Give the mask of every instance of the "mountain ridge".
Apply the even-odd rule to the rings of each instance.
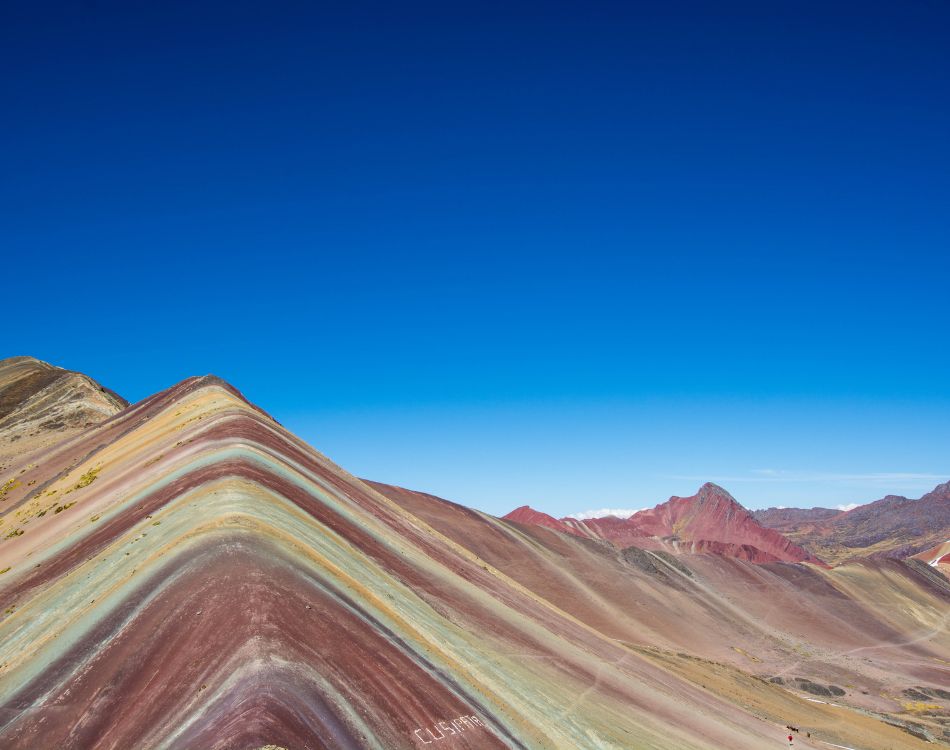
[[[67,436],[76,434],[109,418],[129,405],[125,399],[85,374],[57,367],[41,360],[27,356],[17,356],[0,360],[0,467],[11,462],[15,455],[22,462]]]
[[[0,542],[0,597],[8,607],[0,623],[0,698],[5,706],[35,707],[0,716],[0,740],[9,748],[57,747],[248,748],[270,743],[285,747],[416,747],[417,738],[459,732],[454,745],[467,748],[584,746],[593,730],[603,746],[620,748],[632,736],[645,746],[708,747],[684,710],[666,696],[668,675],[513,584],[509,578],[308,447],[215,378],[190,378],[127,409],[82,437],[61,442],[48,459],[27,469],[2,510],[10,534]],[[546,703],[569,711],[579,690],[595,688],[598,700],[581,711],[584,718],[551,726],[544,711],[516,697],[546,684]],[[741,729],[721,724],[705,728],[712,738],[752,748],[762,735],[737,708],[720,703]],[[681,728],[671,736],[623,711],[633,705],[645,716],[663,716]],[[697,688],[680,679],[677,690],[679,704],[703,700]],[[67,660],[45,657],[52,641]],[[484,653],[491,658],[459,661],[458,654]]]
[[[538,525],[577,536],[601,538],[620,548],[635,546],[647,549],[671,549],[675,551],[735,556],[755,562],[807,562],[823,566],[823,561],[776,531],[765,527],[725,489],[708,481],[694,495],[686,497],[675,496],[651,509],[640,511],[625,519],[606,517],[580,520],[568,517],[557,519],[526,506],[519,508],[503,517],[507,520]]]
[[[950,538],[950,482],[943,482],[916,500],[898,495],[890,495],[847,511],[819,514],[814,511],[828,511],[832,509],[812,509],[805,513],[787,512],[793,509],[767,509],[753,513],[760,523],[776,530],[830,561],[841,561],[850,557],[867,554],[908,557],[923,551]]]
[[[317,750],[420,748],[433,743],[462,748],[643,748],[651,750],[757,750],[784,736],[789,722],[809,730],[795,745],[820,750],[818,742],[922,750],[941,728],[936,718],[906,714],[899,699],[909,689],[938,702],[950,638],[938,625],[950,602],[950,583],[924,563],[869,559],[830,570],[814,565],[750,562],[737,555],[670,555],[667,550],[619,550],[591,532],[587,538],[505,520],[431,495],[359,479],[295,436],[219,377],[186,379],[54,444],[16,474],[17,482],[0,503],[0,745],[11,750],[46,748],[247,750],[269,745]],[[742,515],[710,489],[703,504],[736,521]],[[840,706],[812,703],[807,695],[841,684]],[[874,661],[845,655],[874,648]]]

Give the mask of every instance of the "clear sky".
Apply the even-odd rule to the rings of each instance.
[[[950,275],[950,4],[933,2],[320,3],[5,2],[0,10],[2,330],[0,355],[29,354],[91,374],[134,401],[192,374],[216,372],[353,473],[433,492],[499,514],[525,502],[558,515],[600,507],[639,508],[694,491],[706,478],[719,481],[748,506],[847,504],[897,493],[917,496],[950,475]]]

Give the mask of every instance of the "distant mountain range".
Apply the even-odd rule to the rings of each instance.
[[[913,516],[941,518],[946,487],[919,501],[885,498],[863,515],[817,512],[756,518],[715,484],[626,519],[556,519],[523,507],[503,519],[425,493],[357,478],[299,439],[219,377],[192,377],[132,405],[86,376],[18,356],[0,365],[0,581],[0,749],[9,750],[398,750],[451,748],[473,750],[748,750],[793,745],[800,749],[923,750],[950,741],[950,585],[946,539],[910,559],[884,556],[935,532]],[[815,534],[825,550],[866,535],[869,542],[832,568],[798,534]]]
[[[605,517],[580,520],[569,517],[558,519],[526,506],[519,507],[505,516],[506,520],[537,525],[580,537],[604,539],[621,548],[635,546],[646,549],[665,549],[675,552],[710,553],[757,562],[800,562],[836,564],[853,557],[870,556],[909,557],[950,539],[950,485],[949,481],[916,500],[893,495],[848,511],[819,508],[773,508],[751,512],[742,507],[726,490],[712,483],[705,484],[692,497],[674,497],[652,509],[638,512],[627,518]]]
[[[820,560],[776,531],[762,525],[724,489],[712,483],[705,483],[693,497],[674,497],[650,510],[641,511],[625,519],[606,517],[581,520],[570,518],[556,519],[524,506],[504,516],[506,520],[536,524],[581,537],[604,539],[621,548],[635,546],[647,549],[667,549],[673,552],[710,553],[757,562],[810,562],[821,564]]]
[[[836,562],[855,556],[878,555],[904,557],[918,553],[950,538],[950,481],[939,485],[919,499],[891,495],[845,512],[822,508],[802,509],[770,509],[753,512],[754,516],[762,525],[775,530],[826,560]]]

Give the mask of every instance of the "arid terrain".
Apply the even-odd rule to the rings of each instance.
[[[950,533],[950,481],[938,486],[918,499],[892,495],[843,512],[824,508],[802,509],[767,509],[753,514],[760,523],[779,532],[831,562],[838,562],[857,556],[880,556],[907,557],[946,541]]]
[[[15,750],[221,750],[366,748],[747,749],[793,747],[889,750],[950,746],[950,533],[947,484],[918,500],[891,497],[850,511],[748,512],[726,490],[710,484],[627,519],[560,520],[523,506],[503,519],[433,496],[352,476],[246,400],[233,386],[213,376],[190,378],[133,405],[86,377],[25,357],[0,361],[0,748]]]

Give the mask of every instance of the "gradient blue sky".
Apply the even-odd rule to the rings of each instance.
[[[950,287],[950,6],[945,2],[664,2],[651,3],[4,3],[0,15],[3,105],[0,183],[3,303],[2,356],[25,353],[89,373],[134,401],[195,373],[216,372],[355,474],[434,492],[499,514],[525,502],[558,515],[601,506],[643,508],[716,479],[749,506],[861,503],[892,492],[916,496],[950,475],[949,307]]]

